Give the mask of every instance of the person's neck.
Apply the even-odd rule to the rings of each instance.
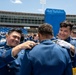
[[[40,41],[47,40],[49,40],[53,38],[51,37],[47,37],[49,38],[44,37],[40,39],[42,40]]]
[[[7,41],[6,44],[6,45],[12,48],[12,47],[14,47],[9,44],[8,43]]]

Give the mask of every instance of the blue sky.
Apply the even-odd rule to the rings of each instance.
[[[15,3],[15,0],[0,0],[0,10],[9,11],[21,12],[32,13],[43,13],[39,10],[42,9],[42,4],[40,4],[40,0],[21,0],[22,3]],[[66,14],[70,14],[73,15],[71,14],[76,15],[76,0],[46,0],[46,4],[44,4],[44,12],[46,9],[47,8],[60,9],[65,10]]]

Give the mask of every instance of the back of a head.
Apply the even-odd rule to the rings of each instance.
[[[53,32],[52,25],[45,23],[41,25],[40,25],[38,29],[38,32],[43,35],[49,35],[53,36]]]

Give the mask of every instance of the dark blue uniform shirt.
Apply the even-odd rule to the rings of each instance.
[[[71,44],[75,47],[75,53],[71,52],[70,48],[69,50],[68,48],[67,50],[70,56],[72,62],[72,66],[75,67],[76,67],[76,39],[74,39],[70,37],[68,37],[65,41]],[[56,38],[54,39],[51,40],[56,43],[56,42],[58,38]]]
[[[76,67],[76,40],[71,38],[72,37],[68,37],[65,41],[67,41],[67,42],[72,44],[75,48],[75,54],[68,49],[67,49],[72,61],[72,66],[75,67]]]
[[[54,43],[50,40],[45,40],[43,41],[39,44],[37,45],[29,52],[26,51],[22,62],[21,70],[19,71],[21,71],[20,75],[72,75],[72,66],[70,57],[66,49],[61,47],[58,45]]]
[[[24,50],[23,50],[20,52],[19,53],[17,58],[14,58],[11,53],[12,49],[12,47],[8,47],[10,46],[6,45],[6,42],[1,42],[0,45],[0,75],[19,75],[20,70],[21,62],[22,59],[24,54]]]

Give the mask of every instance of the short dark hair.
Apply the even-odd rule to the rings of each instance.
[[[53,35],[53,32],[52,25],[48,24],[49,23],[45,23],[41,25],[40,25],[38,29],[38,32],[43,35]]]
[[[75,35],[76,33],[76,26],[75,24],[72,28],[72,31]]]
[[[19,28],[13,28],[8,31],[8,35],[9,35],[13,32],[15,31],[16,32],[22,35],[21,36],[20,42],[21,41],[25,40],[24,39],[24,36],[22,30]]]
[[[65,27],[70,27],[70,32],[72,29],[73,25],[74,24],[68,21],[65,21],[60,23],[60,28]]]

